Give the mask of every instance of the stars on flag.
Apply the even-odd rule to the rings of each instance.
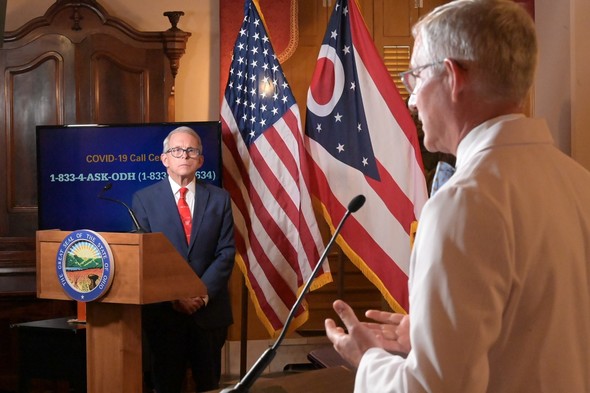
[[[247,15],[238,36],[238,41],[234,48],[228,84],[228,88],[225,93],[227,101],[235,103],[233,107],[233,113],[245,142],[248,146],[256,140],[265,129],[280,119],[295,102],[286,79],[279,65],[278,59],[272,50],[268,36],[262,28],[261,19],[249,20]]]

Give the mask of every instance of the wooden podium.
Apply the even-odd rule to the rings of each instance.
[[[163,234],[159,233],[134,234],[130,233],[99,233],[111,248],[114,266],[114,274],[110,288],[102,297],[87,303],[86,328],[87,372],[87,393],[125,393],[142,391],[142,350],[141,305],[190,297],[206,295],[206,288],[198,277]],[[71,300],[60,284],[56,269],[56,259],[61,243],[71,232],[49,230],[37,232],[36,240],[37,260],[37,296],[41,298],[63,300]]]

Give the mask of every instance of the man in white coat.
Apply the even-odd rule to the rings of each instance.
[[[533,82],[538,52],[533,20],[520,5],[508,0],[458,0],[437,8],[414,27],[415,46],[410,71],[401,75],[411,95],[410,104],[422,119],[426,149],[456,155],[456,174],[424,205],[411,259],[410,272],[410,308],[408,316],[376,311],[366,312],[376,323],[360,323],[348,305],[338,300],[333,305],[347,330],[326,319],[326,333],[339,353],[357,368],[354,392],[446,392],[455,393],[502,392],[590,392],[590,196],[590,174],[554,146],[545,121],[524,116],[522,106]]]

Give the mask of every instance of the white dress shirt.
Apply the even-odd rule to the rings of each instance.
[[[550,133],[544,121],[517,116],[504,116],[479,125],[462,140],[458,149],[456,174],[424,205],[410,264],[410,308],[412,349],[406,359],[375,348],[368,351],[363,357],[356,376],[355,392],[374,392],[525,393],[590,392],[590,224],[590,174],[573,160],[554,147]]]

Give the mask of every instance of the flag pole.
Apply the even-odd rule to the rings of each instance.
[[[241,307],[241,322],[240,353],[240,380],[245,376],[247,369],[247,354],[248,332],[248,291],[247,287],[245,283],[245,278],[242,274],[242,284]]]

